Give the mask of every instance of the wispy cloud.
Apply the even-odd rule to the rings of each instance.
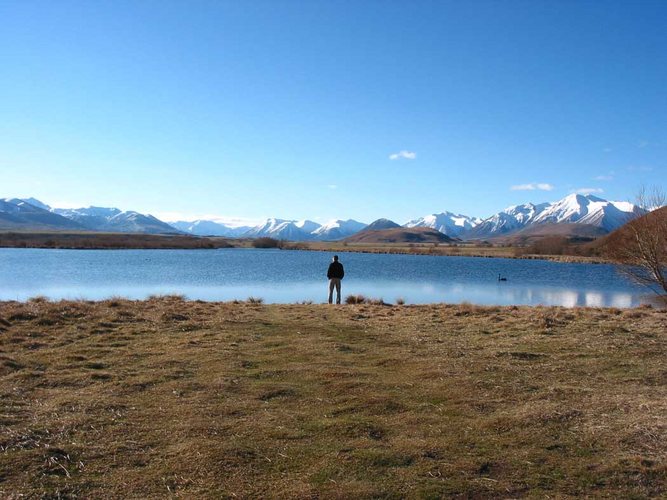
[[[329,187],[327,188],[334,190],[338,188],[338,185],[334,184],[330,184],[326,186]]]
[[[552,184],[546,183],[530,183],[526,184],[514,185],[509,188],[514,191],[537,190],[547,191],[551,191],[555,188]]]
[[[397,153],[390,154],[389,157],[390,160],[398,160],[403,159],[412,160],[416,159],[417,154],[414,152],[406,150],[402,150]]]
[[[604,192],[604,190],[600,188],[580,188],[572,191],[572,193],[581,194],[585,195],[588,194],[599,194]]]
[[[615,178],[614,177],[613,175],[601,175],[594,177],[593,180],[602,181],[611,181]]]
[[[608,153],[613,151],[613,149],[609,147],[605,147],[607,148],[603,148],[603,152]]]

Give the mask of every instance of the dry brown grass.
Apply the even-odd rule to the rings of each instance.
[[[0,496],[113,498],[186,497],[294,497],[298,498],[415,497],[573,497],[578,495],[637,498],[667,496],[667,313],[646,308],[629,310],[459,306],[279,305],[189,302],[179,297],[159,297],[139,303],[118,298],[103,302],[0,302]]]
[[[199,237],[188,235],[166,235],[127,233],[77,232],[72,233],[60,232],[0,231],[0,247],[23,248],[54,248],[77,249],[197,249],[229,248],[248,243],[220,237]]]
[[[564,262],[598,263],[611,262],[600,255],[590,256],[580,254],[547,254],[543,252],[539,254],[531,253],[528,248],[513,246],[474,244],[476,243],[461,243],[453,245],[426,243],[351,243],[339,241],[332,242],[303,242],[287,243],[282,246],[286,249],[321,251],[340,253],[345,252],[385,254],[407,254],[437,256],[454,256],[496,258],[537,259]]]

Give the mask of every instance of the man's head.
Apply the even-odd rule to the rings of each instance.
[[[333,256],[333,261],[336,262],[338,261],[338,256],[336,255]]]

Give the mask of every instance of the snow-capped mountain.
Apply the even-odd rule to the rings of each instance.
[[[536,216],[549,206],[549,202],[536,205],[532,203],[527,203],[522,205],[511,206],[503,211],[483,220],[470,230],[462,234],[466,238],[473,238],[484,237],[508,234],[515,231],[522,229],[532,222]]]
[[[590,195],[572,194],[546,208],[535,217],[534,223],[576,223],[593,225],[611,231],[626,223],[631,219],[644,213],[642,209],[628,202],[609,201]]]
[[[272,218],[268,218],[266,222],[252,228],[242,235],[251,238],[262,237],[269,237],[277,239],[295,241],[302,241],[312,239],[312,235],[297,226],[297,221]]]
[[[97,207],[91,206],[86,208],[66,209],[57,208],[49,209],[53,212],[70,218],[83,217],[101,217],[107,219],[113,217],[123,211],[117,208]]]
[[[133,211],[126,211],[117,214],[109,219],[106,224],[100,230],[116,232],[140,233],[149,234],[172,234],[180,232],[168,224],[150,215],[143,214]]]
[[[362,230],[367,226],[365,224],[352,219],[342,220],[337,219],[324,224],[311,233],[318,240],[332,241],[346,238]]]
[[[437,214],[433,214],[410,221],[403,226],[408,228],[417,227],[427,227],[435,229],[440,232],[451,237],[457,237],[466,231],[470,230],[481,222],[480,219],[450,212],[444,212]]]
[[[51,207],[32,197],[28,198],[24,198],[20,200],[26,202],[29,204],[38,208],[40,208],[44,210],[51,211]]]
[[[250,230],[251,226],[230,226],[223,223],[207,220],[196,220],[194,221],[182,221],[170,222],[170,225],[180,231],[199,236],[213,236],[238,237]]]
[[[23,227],[27,229],[53,228],[60,229],[85,230],[152,234],[175,233],[180,232],[171,226],[150,215],[146,215],[133,211],[122,211],[118,208],[98,207],[94,206],[70,209],[54,208],[34,198],[27,198],[23,199],[11,199],[3,200],[7,210],[19,211],[24,214],[21,219],[13,222],[15,227]],[[0,206],[0,213],[4,208]]]
[[[355,220],[335,220],[322,224],[306,219],[300,221],[272,218],[255,227],[241,226],[238,221],[231,223],[213,220],[180,221],[168,224],[152,216],[132,211],[122,211],[118,208],[96,207],[69,209],[54,208],[34,198],[0,198],[0,230],[24,229],[29,230],[84,230],[155,234],[181,232],[201,236],[245,237],[251,238],[268,236],[277,239],[295,241],[319,240],[330,241],[344,239],[363,230],[369,231],[401,227],[395,222],[380,218],[368,226]],[[546,228],[555,224],[580,224],[610,232],[635,217],[644,213],[642,209],[628,202],[609,201],[590,195],[572,194],[556,202],[536,204],[530,203],[510,207],[484,220],[450,212],[434,214],[409,221],[402,227],[409,228],[432,228],[451,237],[466,239],[479,239],[511,234],[540,224]]]
[[[269,237],[277,239],[296,241],[321,240],[335,240],[342,239],[363,229],[367,225],[351,219],[345,221],[341,220],[335,220],[322,225],[309,220],[304,220],[300,221],[269,218],[266,222],[251,229],[242,235],[245,237]]]
[[[52,208],[51,211],[67,218],[75,221],[90,229],[97,230],[105,230],[105,227],[111,218],[121,213],[121,210],[116,208],[96,207],[92,206],[86,208],[68,209]]]
[[[309,220],[303,220],[295,222],[295,226],[306,233],[311,234],[319,229],[321,225],[313,221]]]
[[[83,230],[86,228],[76,222],[42,208],[38,204],[43,205],[36,199],[37,204],[30,203],[24,200],[15,198],[8,198],[4,199],[0,199],[0,229],[22,229],[45,230]]]
[[[0,200],[0,212],[7,214],[12,214],[27,213],[35,211],[36,206],[32,205],[25,201],[21,199],[13,198],[5,198]]]
[[[118,208],[114,208],[90,206],[86,208],[65,209],[55,208],[50,209],[52,212],[77,222],[88,229],[96,231],[119,232],[153,234],[177,233],[178,231],[168,224],[152,216],[139,213],[135,211],[122,211]]]
[[[551,224],[568,223],[587,224],[610,231],[619,227],[634,217],[643,213],[642,209],[628,202],[607,201],[591,195],[572,194],[560,200],[552,203],[533,204],[529,203],[510,207],[486,219],[469,231],[463,234],[464,238],[475,239],[509,234],[535,224]]]

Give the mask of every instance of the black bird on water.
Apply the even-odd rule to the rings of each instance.
[[[507,281],[507,278],[505,277],[501,277],[500,273],[499,275],[498,273],[498,279],[499,283],[501,281]]]

